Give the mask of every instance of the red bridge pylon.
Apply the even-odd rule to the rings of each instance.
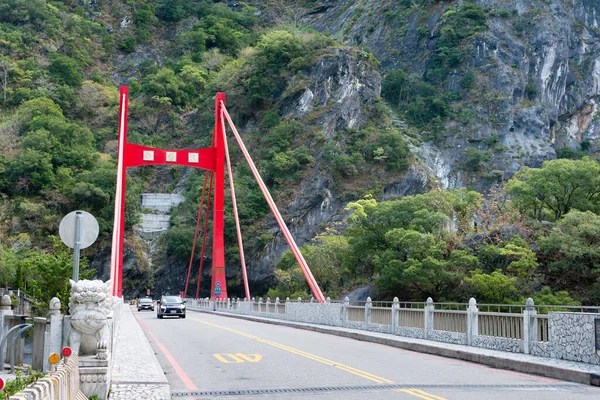
[[[129,95],[127,86],[122,86],[120,90],[119,137],[114,223],[111,256],[111,265],[112,295],[122,297],[124,226],[126,183],[126,168],[150,165],[178,165],[203,169],[207,171],[198,217],[192,252],[184,294],[187,295],[188,285],[203,204],[207,180],[210,175],[210,183],[204,227],[204,235],[196,295],[198,297],[199,284],[202,273],[202,260],[204,252],[210,196],[214,185],[213,201],[212,264],[211,299],[227,298],[227,291],[224,254],[224,167],[227,160],[228,173],[237,232],[246,298],[250,299],[249,289],[234,189],[225,131],[225,120],[227,121],[278,224],[305,276],[313,294],[318,302],[325,301],[319,287],[288,229],[241,139],[225,107],[225,92],[216,93],[215,106],[215,122],[211,147],[191,150],[170,150],[147,147],[127,142],[127,128]]]

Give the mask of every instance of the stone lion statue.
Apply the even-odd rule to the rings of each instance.
[[[94,355],[99,359],[108,359],[108,353],[110,346],[111,336],[108,324],[108,318],[112,311],[113,299],[109,294],[110,281],[105,283],[100,280],[81,280],[77,282],[70,280],[71,288],[69,310],[71,317],[70,322],[72,329],[69,338],[70,346],[75,354],[82,355]]]

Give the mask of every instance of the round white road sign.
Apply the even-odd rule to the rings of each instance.
[[[79,211],[74,211],[66,215],[62,220],[59,227],[59,235],[62,241],[70,248],[75,248],[75,242],[77,215],[79,213],[81,214],[80,229],[80,249],[85,249],[95,242],[99,233],[99,226],[97,220],[93,215],[85,211],[77,210]]]

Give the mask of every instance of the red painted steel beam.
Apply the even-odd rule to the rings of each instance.
[[[124,154],[127,137],[128,93],[128,88],[125,86],[120,86],[120,93],[119,122],[118,133],[119,137],[118,152],[117,177],[116,186],[113,228],[113,234],[111,252],[111,272],[110,277],[112,288],[110,293],[114,296],[122,297],[122,278],[123,256],[124,228],[124,218],[126,183],[126,168],[124,162]]]
[[[125,147],[124,160],[126,167],[132,167],[150,165],[175,165],[191,167],[214,171],[216,158],[215,148],[207,148],[188,150],[173,150],[161,149],[132,144],[127,143]]]
[[[251,158],[242,140],[225,107],[224,101],[222,107],[223,114],[226,119],[247,162],[273,214],[301,269],[314,296],[319,303],[324,303],[325,299],[312,273],[294,240],[269,192]]]
[[[215,151],[215,166],[214,173],[215,179],[213,213],[213,241],[212,264],[211,299],[227,298],[226,278],[224,256],[224,152],[224,136],[222,120],[222,109],[225,103],[225,93],[218,92],[215,99],[215,122],[213,139]]]
[[[190,259],[188,269],[185,286],[184,293],[184,297],[187,297],[188,288],[191,272],[197,239],[199,230],[200,222],[202,214],[203,207],[207,185],[209,172],[206,172],[205,175],[199,208],[198,210],[194,236]]]
[[[227,141],[225,133],[225,122],[223,118],[221,118],[224,145],[228,175],[230,186],[230,190],[234,215],[235,224],[241,263],[243,280],[245,292],[246,300],[249,301],[251,300],[245,260],[242,237],[241,232],[234,186],[233,177]]]
[[[204,218],[203,238],[199,266],[199,270],[197,284],[196,294],[195,299],[199,299],[200,285],[202,276],[203,268],[203,264],[208,227],[209,214],[209,210],[211,205],[211,198],[213,187],[213,178],[214,178],[212,173],[210,173],[210,181],[209,190],[207,198],[207,205]]]

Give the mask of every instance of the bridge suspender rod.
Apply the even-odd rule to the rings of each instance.
[[[225,107],[225,103],[222,103],[222,112],[226,119],[247,162],[250,167],[255,178],[274,216],[296,259],[302,270],[312,292],[318,302],[324,303],[325,299],[317,283],[286,225],[269,192],[253,162],[234,124]]]
[[[188,269],[185,287],[184,293],[184,297],[187,297],[189,281],[191,272],[197,239],[199,230],[200,220],[201,220],[206,188],[207,186],[209,172],[208,174],[208,170],[205,175],[201,197],[200,203],[197,215],[197,222],[195,227],[195,231],[192,248]]]
[[[208,226],[208,222],[210,206],[213,184],[213,176],[214,176],[212,172],[210,172],[210,179],[209,190],[207,200],[207,205],[204,220],[203,238],[202,243],[200,260],[199,265],[199,270],[197,282],[197,287],[195,299],[199,299],[200,284],[202,276],[203,264],[207,234]]]
[[[249,288],[244,254],[242,238],[239,221],[233,178],[228,147],[225,131],[225,124],[224,119],[221,119],[226,162],[231,194],[232,200],[235,223],[239,250],[243,277],[246,300],[249,301],[251,300]]]

